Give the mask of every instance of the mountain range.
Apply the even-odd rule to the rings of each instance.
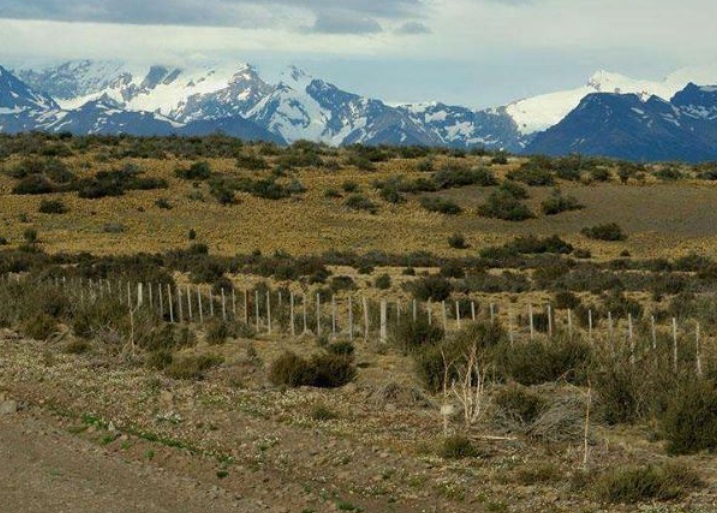
[[[266,82],[252,65],[243,64],[202,65],[193,67],[141,66],[118,62],[82,60],[42,66],[19,66],[11,71],[0,67],[0,132],[13,133],[34,130],[80,134],[201,135],[219,132],[249,140],[263,140],[283,144],[305,139],[334,145],[365,144],[415,145],[499,149],[515,153],[565,154],[575,152],[639,160],[717,160],[717,88],[697,86],[690,82],[717,83],[717,70],[681,71],[656,82],[636,80],[615,73],[597,72],[582,87],[528,98],[501,107],[478,110],[436,102],[395,106],[343,90],[294,67],[287,68],[276,84]]]

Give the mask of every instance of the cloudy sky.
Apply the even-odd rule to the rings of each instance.
[[[109,0],[0,0],[0,63],[13,64],[29,59],[107,58],[179,63],[186,61],[231,60],[254,63],[270,77],[287,64],[295,64],[346,89],[392,102],[436,100],[479,107],[502,104],[521,97],[582,84],[593,71],[604,69],[655,80],[676,69],[717,60],[717,41],[712,32],[717,5],[713,0]]]

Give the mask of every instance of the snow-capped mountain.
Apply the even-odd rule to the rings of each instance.
[[[717,159],[717,87],[689,84],[669,101],[654,95],[647,97],[634,94],[596,93],[586,96],[568,116],[555,126],[538,135],[526,150],[531,153],[558,155],[573,153],[608,156],[639,161],[680,160],[694,162]]]
[[[49,96],[33,89],[24,83],[0,65],[0,132],[14,133],[37,129],[37,128],[53,122],[60,108],[54,100]]]
[[[451,106],[436,102],[404,105],[399,107],[418,125],[426,128],[447,145],[466,148],[481,146],[489,148],[500,148],[513,152],[520,152],[531,137],[521,134],[516,125],[507,114],[504,108],[476,111],[460,106]]]
[[[254,67],[245,64],[207,65],[186,68],[167,66],[138,66],[112,62],[90,61],[70,61],[56,66],[22,67],[18,72],[19,76],[36,88],[54,97],[64,109],[75,110],[88,103],[102,99],[114,101],[120,109],[136,112],[151,112],[177,123],[194,125],[194,131],[215,127],[211,121],[223,120],[219,128],[236,127],[241,121],[229,121],[238,118],[247,119],[272,134],[273,140],[292,142],[301,138],[336,145],[359,143],[367,144],[442,145],[465,147],[480,145],[517,151],[523,146],[523,138],[507,115],[501,110],[478,112],[467,109],[436,104],[422,117],[415,107],[392,107],[379,100],[367,98],[342,90],[330,83],[313,77],[294,67],[289,68],[275,86],[265,82]]]
[[[543,131],[557,124],[576,108],[585,97],[594,93],[610,93],[625,94],[632,93],[647,98],[654,95],[667,101],[698,76],[700,83],[717,83],[717,69],[708,66],[701,68],[693,68],[678,71],[659,81],[638,80],[619,74],[600,71],[594,74],[583,87],[541,95],[517,101],[506,106],[506,112],[516,123],[521,133],[530,134]]]

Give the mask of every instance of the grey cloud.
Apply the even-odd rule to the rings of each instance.
[[[85,22],[206,26],[251,26],[270,27],[282,20],[293,20],[297,11],[303,11],[316,18],[315,29],[321,32],[367,33],[381,31],[378,19],[402,20],[407,21],[423,16],[426,0],[192,0],[65,0],[0,0],[0,18],[30,19]]]
[[[395,30],[395,33],[402,35],[414,35],[431,34],[432,30],[425,23],[414,21],[409,22],[405,22]]]
[[[382,28],[378,21],[370,17],[358,16],[354,13],[348,12],[335,12],[329,11],[318,15],[312,29],[313,32],[333,34],[366,34],[382,32]]]

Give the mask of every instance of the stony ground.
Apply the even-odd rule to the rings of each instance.
[[[689,461],[702,471],[708,486],[682,503],[631,507],[594,504],[589,497],[572,492],[570,482],[583,458],[581,443],[536,444],[515,436],[499,436],[487,426],[473,434],[481,456],[459,461],[441,459],[435,451],[443,429],[436,398],[426,397],[414,384],[410,364],[400,356],[359,344],[357,357],[361,367],[356,383],[335,392],[311,389],[283,390],[265,384],[265,364],[289,342],[280,340],[234,341],[220,347],[192,349],[221,353],[227,361],[199,382],[175,381],[135,363],[130,356],[111,356],[97,349],[82,355],[65,354],[63,341],[39,342],[24,340],[10,331],[0,334],[0,494],[3,498],[2,513],[43,511],[82,512],[176,512],[213,511],[311,513],[342,511],[389,512],[570,512],[627,511],[704,512],[717,510],[714,457],[698,456]],[[611,432],[595,426],[590,458],[592,468],[662,459],[660,444],[645,441],[644,433]],[[548,463],[555,469],[545,483],[526,482],[524,470],[538,468]],[[297,351],[310,351],[315,343],[312,339],[291,342]],[[317,420],[316,406],[325,406],[337,418]]]

